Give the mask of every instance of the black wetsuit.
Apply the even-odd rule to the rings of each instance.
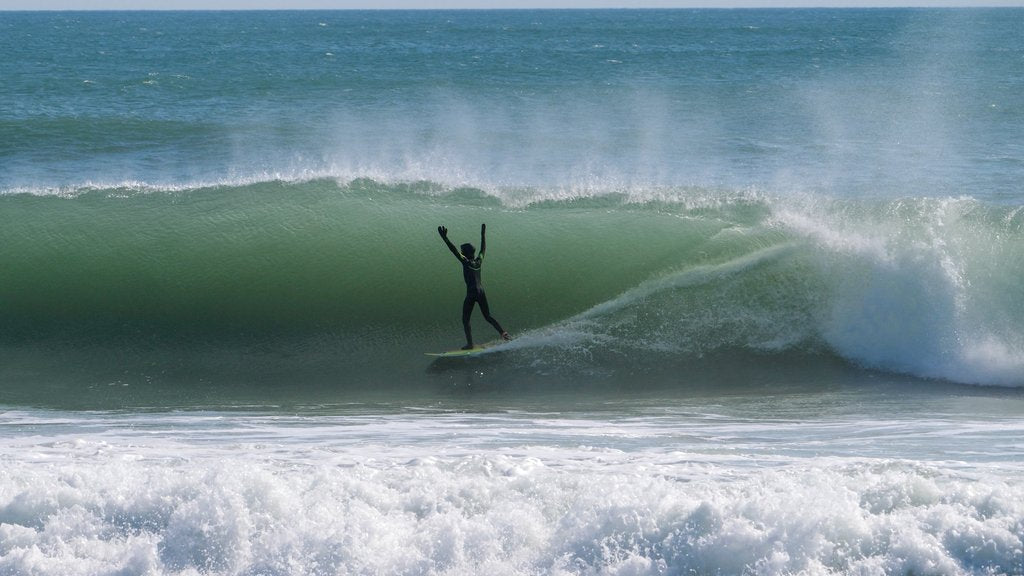
[[[483,252],[471,261],[463,256],[460,259],[462,263],[464,278],[467,290],[463,306],[462,320],[468,347],[473,344],[470,319],[474,304],[478,304],[485,319],[501,334],[505,332],[496,319],[491,316],[486,296],[481,279],[481,272]]]
[[[472,333],[470,319],[474,305],[478,304],[485,319],[496,329],[503,339],[508,339],[508,335],[498,322],[491,315],[481,279],[481,270],[483,258],[486,248],[485,225],[481,224],[480,250],[479,255],[474,258],[466,257],[474,254],[472,244],[463,244],[464,251],[460,252],[447,237],[447,229],[442,226],[438,226],[438,232],[448,248],[463,266],[463,272],[467,290],[463,305],[462,319],[467,343],[466,350],[473,347]]]

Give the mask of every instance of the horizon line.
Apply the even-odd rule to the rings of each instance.
[[[263,7],[241,8],[232,7],[216,8],[193,7],[185,8],[162,8],[144,7],[122,8],[11,8],[0,7],[0,12],[205,12],[345,12],[368,11],[378,12],[395,11],[439,12],[446,11],[590,11],[605,10],[609,11],[648,10],[751,10],[773,11],[778,10],[832,10],[949,9],[1024,9],[1024,2],[1017,4],[1002,4],[998,3],[984,4],[946,4],[924,5],[920,4],[864,5],[853,4],[823,5],[786,4],[770,6],[743,4],[731,6],[709,5],[677,6],[543,6],[471,7],[333,7]]]

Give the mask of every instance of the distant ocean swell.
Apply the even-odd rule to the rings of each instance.
[[[1024,217],[1024,208],[961,198],[835,198],[699,188],[637,189],[601,193],[539,188],[502,189],[452,188],[428,182],[314,179],[158,189],[138,185],[36,192],[12,191],[0,196],[0,343],[7,351],[44,345],[137,346],[141,340],[162,347],[184,343],[281,345],[288,340],[330,342],[328,354],[356,353],[366,364],[383,363],[413,351],[455,346],[461,337],[458,315],[462,289],[459,268],[437,237],[436,225],[447,225],[455,242],[478,242],[480,222],[489,224],[486,281],[495,314],[519,336],[509,355],[512,363],[658,362],[738,351],[761,354],[830,354],[858,366],[956,382],[1024,386]],[[482,322],[475,330],[490,336]]]

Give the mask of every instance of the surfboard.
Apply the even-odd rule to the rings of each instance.
[[[464,357],[477,355],[487,350],[500,343],[501,342],[492,342],[486,344],[480,345],[468,350],[459,349],[442,352],[426,352],[425,355],[435,357]]]

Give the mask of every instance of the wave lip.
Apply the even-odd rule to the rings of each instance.
[[[1024,272],[1024,262],[1016,251],[1022,244],[1023,227],[1016,209],[988,206],[970,198],[929,198],[841,205],[829,203],[795,214],[790,206],[775,215],[801,237],[822,248],[821,267],[833,280],[822,336],[842,356],[871,367],[966,383],[1012,386],[1024,386],[1024,336],[1019,329],[1024,318],[1024,301],[1019,290],[1013,289],[1014,277]]]

